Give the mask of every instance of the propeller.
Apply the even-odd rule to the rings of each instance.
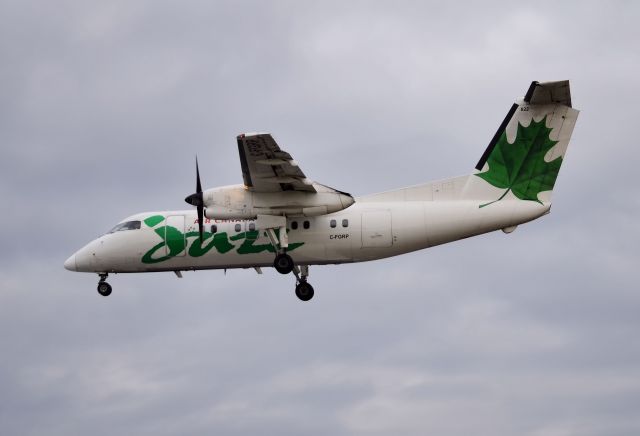
[[[200,241],[202,244],[203,238],[203,231],[204,209],[204,201],[203,194],[199,172],[197,156],[196,157],[196,192],[192,194],[185,198],[185,200],[187,203],[197,207],[198,222],[199,230]]]

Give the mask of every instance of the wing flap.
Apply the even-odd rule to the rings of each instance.
[[[302,171],[289,153],[280,149],[278,145],[269,133],[251,133],[239,135],[237,140],[244,183],[247,188],[256,192],[266,192],[295,191],[316,192],[313,184]]]

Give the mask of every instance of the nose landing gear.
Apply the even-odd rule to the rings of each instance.
[[[110,284],[105,281],[108,276],[107,272],[103,274],[99,274],[100,278],[100,279],[97,286],[97,290],[99,294],[105,297],[109,296],[112,292],[112,288]]]

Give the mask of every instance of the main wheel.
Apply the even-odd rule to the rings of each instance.
[[[112,289],[111,285],[104,281],[98,283],[97,290],[100,295],[104,296],[108,296],[112,293]]]
[[[291,273],[294,267],[294,263],[292,258],[287,254],[281,253],[276,256],[273,264],[274,268],[281,274],[287,274]]]
[[[304,301],[308,301],[313,298],[314,294],[314,290],[312,286],[308,283],[306,281],[302,281],[296,285],[295,291],[296,295],[300,300]]]

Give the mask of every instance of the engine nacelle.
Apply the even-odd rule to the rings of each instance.
[[[288,191],[278,192],[254,192],[249,190],[243,185],[235,185],[205,190],[204,195],[205,217],[212,219],[254,219],[259,215],[315,216],[336,212],[347,208],[355,202],[351,195],[333,189],[319,184],[312,184],[317,192]]]

